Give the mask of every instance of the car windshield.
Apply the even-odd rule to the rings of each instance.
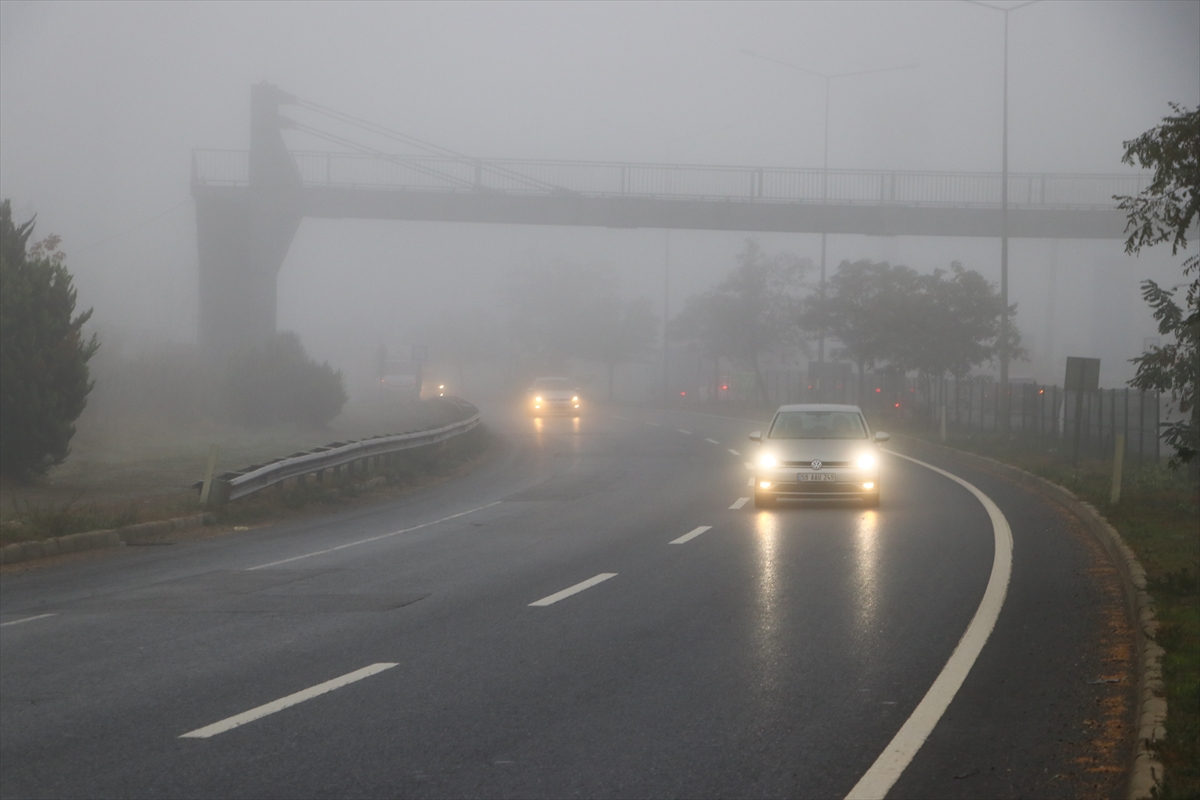
[[[535,381],[533,387],[535,390],[546,391],[570,391],[573,387],[572,382],[564,378],[540,378]]]
[[[777,414],[768,435],[772,439],[864,439],[867,435],[861,416],[857,412],[843,411],[786,411]]]

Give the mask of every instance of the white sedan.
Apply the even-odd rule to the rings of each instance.
[[[861,498],[869,508],[879,505],[880,489],[879,451],[876,445],[891,438],[888,433],[872,433],[860,408],[853,405],[802,404],[781,406],[777,411],[765,436],[758,430],[748,437],[761,445],[754,460],[755,507],[769,507],[780,499],[826,499]]]

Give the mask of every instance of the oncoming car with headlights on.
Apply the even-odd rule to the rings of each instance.
[[[803,404],[780,406],[765,436],[758,430],[748,437],[761,445],[753,461],[755,507],[769,507],[781,499],[826,499],[861,498],[868,507],[878,506],[880,496],[879,443],[891,438],[884,432],[872,433],[860,408],[854,405]]]
[[[576,383],[567,378],[555,377],[542,377],[535,380],[528,394],[528,411],[534,417],[552,414],[565,414],[578,417],[582,410],[582,400]]]

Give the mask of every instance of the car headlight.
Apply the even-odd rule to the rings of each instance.
[[[778,460],[773,454],[765,453],[759,456],[759,465],[765,468],[773,468],[778,466]]]
[[[535,402],[540,403],[544,400],[541,396],[537,396],[534,398]]]
[[[572,399],[573,402],[577,402],[579,401],[579,397],[577,396],[573,396]]]
[[[876,466],[876,457],[871,454],[864,454],[859,456],[856,463],[859,469],[870,469]]]

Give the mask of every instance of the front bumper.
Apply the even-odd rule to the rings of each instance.
[[[557,400],[547,399],[540,402],[535,401],[530,403],[530,412],[536,415],[544,414],[548,415],[553,414],[564,414],[577,415],[581,413],[582,409],[582,402],[567,400]]]
[[[756,493],[786,499],[828,499],[875,496],[880,490],[879,470],[835,469],[816,471],[810,469],[790,467],[768,470],[760,467],[754,471],[754,488]],[[811,480],[806,476],[832,475],[834,480]]]

